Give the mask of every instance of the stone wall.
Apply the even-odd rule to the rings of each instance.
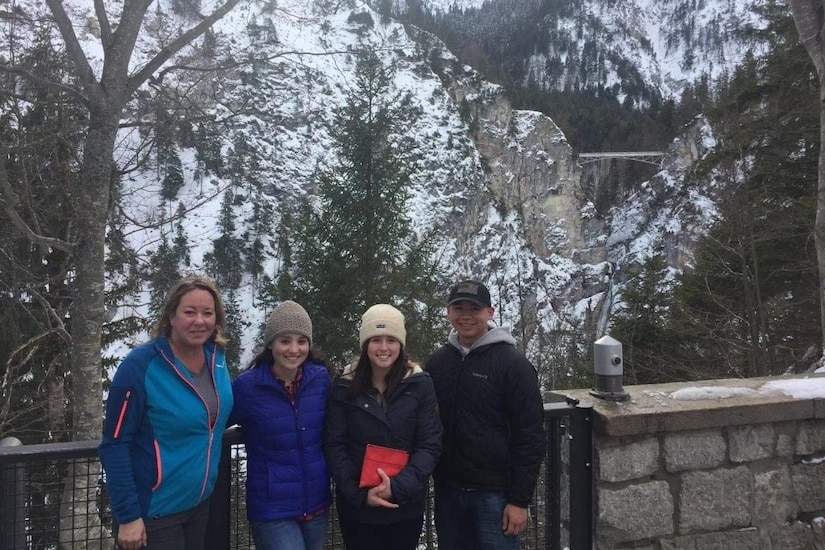
[[[593,397],[587,390],[563,391],[563,395],[594,406],[596,519],[595,549],[606,550],[634,548],[648,550],[782,550],[825,549],[825,399],[825,376],[813,375],[805,377],[726,380],[625,387],[632,399],[624,402],[607,402]]]

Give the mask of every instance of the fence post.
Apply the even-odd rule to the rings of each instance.
[[[561,452],[561,439],[562,431],[560,427],[559,417],[550,417],[545,413],[545,428],[546,438],[545,461],[545,547],[549,550],[559,550],[561,538],[561,482],[562,471]]]
[[[231,484],[232,480],[231,469],[231,456],[232,450],[231,445],[225,445],[222,449],[218,475],[210,501],[209,521],[207,526],[205,550],[225,550],[230,548],[231,496]]]
[[[25,524],[22,518],[26,517],[25,509],[26,495],[25,464],[11,463],[0,463],[0,550],[12,550],[26,547],[25,534]],[[22,442],[18,438],[8,437],[0,440],[0,447],[12,447],[21,446]],[[18,522],[17,517],[21,518]]]
[[[570,544],[571,550],[592,550],[594,524],[593,499],[594,484],[592,406],[576,405],[571,417],[570,466],[570,513],[571,517]]]

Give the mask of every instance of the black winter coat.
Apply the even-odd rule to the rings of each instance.
[[[430,376],[417,367],[414,373],[404,379],[389,398],[386,412],[374,396],[362,394],[353,399],[349,397],[350,381],[345,375],[335,380],[329,397],[324,436],[324,450],[329,470],[336,485],[336,505],[339,516],[367,524],[388,524],[417,517],[424,513],[428,479],[436,464],[441,452],[442,427],[438,415],[435,394]],[[366,502],[367,488],[358,488],[362,464],[367,444],[374,444],[408,451],[410,456],[408,465],[396,476],[391,478],[392,500],[400,506],[395,509],[367,506]]]
[[[527,507],[532,499],[544,453],[543,407],[535,367],[507,340],[474,347],[465,358],[454,345],[447,344],[432,354],[427,362],[426,371],[431,375],[436,391],[444,432],[442,457],[433,475],[437,486],[444,485],[465,488],[479,488],[505,491],[508,504]]]

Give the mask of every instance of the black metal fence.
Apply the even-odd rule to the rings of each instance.
[[[111,550],[115,548],[108,498],[96,451],[97,441],[0,447],[0,550],[94,549]],[[593,534],[593,450],[591,410],[576,403],[545,403],[545,426],[547,434],[547,449],[526,531],[522,535],[522,548],[526,550],[551,549],[591,550]],[[207,546],[211,550],[253,549],[245,508],[245,456],[239,433],[228,429],[224,442],[219,480],[213,495]],[[419,549],[439,548],[432,513],[432,500],[429,498]],[[333,508],[327,549],[344,549]]]

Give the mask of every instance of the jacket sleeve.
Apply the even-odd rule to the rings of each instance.
[[[509,480],[506,494],[507,502],[522,507],[527,507],[533,498],[539,472],[544,456],[545,435],[543,423],[543,405],[536,370],[526,358],[519,354],[508,371],[506,403],[510,434],[508,463],[509,467]]]
[[[227,426],[239,425],[243,426],[248,414],[245,395],[246,385],[239,376],[234,379],[231,384],[233,397],[233,404],[231,412],[227,422]]]
[[[354,462],[348,450],[348,436],[347,417],[345,406],[335,395],[334,388],[329,396],[324,428],[324,454],[330,474],[333,479],[340,494],[352,505],[358,508],[364,507],[366,502],[367,489],[358,487],[361,465]]]
[[[98,447],[99,456],[106,475],[106,482],[114,518],[121,524],[138,519],[142,514],[136,485],[134,479],[134,466],[130,449],[145,416],[146,394],[141,374],[142,370],[128,356],[121,364],[116,372],[106,401],[103,437]]]
[[[415,440],[408,465],[396,476],[391,479],[392,497],[395,502],[402,506],[408,501],[418,499],[426,492],[429,476],[435,468],[441,454],[442,444],[442,425],[439,417],[434,387],[430,376],[425,373],[419,383],[419,402],[416,417]]]

